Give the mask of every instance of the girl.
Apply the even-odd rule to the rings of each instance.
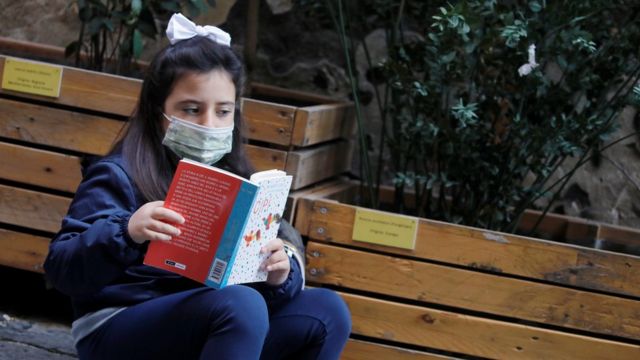
[[[185,221],[181,215],[163,206],[163,201],[180,156],[219,166],[246,177],[253,171],[243,151],[241,135],[241,117],[238,107],[243,81],[243,66],[231,49],[229,35],[217,28],[196,26],[180,14],[174,14],[166,31],[171,44],[155,57],[144,80],[138,105],[123,135],[106,157],[88,167],[60,230],[53,240],[44,266],[48,278],[55,287],[71,297],[75,315],[72,331],[80,359],[309,359],[337,359],[350,333],[350,316],[345,304],[334,292],[324,289],[303,290],[302,268],[296,259],[288,255],[281,239],[268,243],[262,251],[271,253],[264,265],[269,274],[266,282],[231,286],[216,291],[174,274],[146,266],[142,262],[149,241],[168,241],[180,232],[176,226]],[[283,222],[280,229],[291,232],[291,226]]]

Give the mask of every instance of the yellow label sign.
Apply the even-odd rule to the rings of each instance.
[[[402,215],[386,213],[386,212],[357,208],[356,211],[352,237],[354,240],[382,245],[397,247],[411,250],[415,249],[415,240],[417,235],[418,223],[418,218]]]
[[[30,61],[16,59],[6,58],[4,64],[4,69],[2,79],[2,89],[11,90],[26,93],[51,97],[59,97],[62,77],[63,67]]]

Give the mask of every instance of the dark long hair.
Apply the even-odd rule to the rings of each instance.
[[[137,106],[120,139],[114,144],[111,153],[120,151],[129,167],[133,180],[146,201],[161,200],[165,197],[179,159],[171,150],[162,145],[164,130],[162,126],[162,113],[166,99],[171,93],[177,81],[187,73],[207,73],[214,70],[223,70],[230,74],[236,90],[236,100],[232,151],[224,156],[216,165],[227,169],[241,176],[248,177],[254,170],[244,152],[245,141],[242,135],[242,118],[239,105],[244,85],[244,71],[242,63],[230,47],[218,44],[208,38],[198,36],[169,46],[158,53],[151,62],[145,76]]]

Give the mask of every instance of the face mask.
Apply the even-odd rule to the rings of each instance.
[[[211,128],[191,123],[173,116],[170,117],[163,113],[170,123],[165,134],[162,144],[166,146],[179,156],[207,164],[213,164],[217,162],[226,154],[231,152],[233,139],[233,125],[222,128]]]

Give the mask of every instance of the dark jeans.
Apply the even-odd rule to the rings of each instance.
[[[340,297],[332,291],[324,289],[305,290],[277,312],[269,314],[263,297],[254,289],[243,286],[230,286],[219,290],[204,288],[191,290],[161,297],[129,307],[112,318],[80,342],[77,347],[81,359],[107,359],[114,360],[139,359],[338,359],[350,332],[351,324],[349,311]]]

